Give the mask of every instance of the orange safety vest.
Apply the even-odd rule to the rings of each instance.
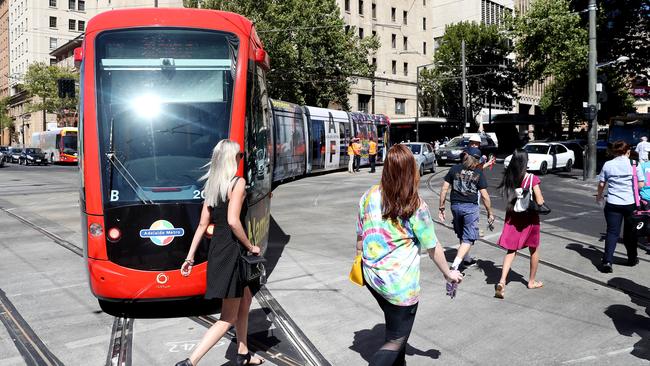
[[[360,152],[361,146],[359,143],[353,143],[352,146],[352,150],[353,148],[354,155],[360,155],[361,151]]]
[[[349,156],[353,156],[354,155],[354,151],[352,146],[348,146],[348,148],[347,152]]]
[[[377,143],[373,141],[370,141],[369,144],[369,155],[376,155],[377,153]]]

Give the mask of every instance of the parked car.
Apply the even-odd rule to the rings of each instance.
[[[25,148],[22,152],[19,159],[19,164],[24,165],[36,165],[34,164],[43,165],[47,165],[48,161],[43,152],[40,148]]]
[[[436,164],[436,158],[433,147],[430,143],[411,142],[403,144],[410,149],[414,156],[419,169],[420,175],[424,175],[425,170],[428,169],[432,172],[431,173],[435,172]]]
[[[543,142],[545,143],[529,143],[522,148],[528,152],[528,163],[527,170],[532,171],[538,171],[540,175],[544,175],[550,170],[564,169],[565,171],[570,172],[575,161],[575,154],[564,145],[560,143],[553,142],[549,143]],[[513,155],[510,155],[504,159],[504,166],[507,168]]]
[[[583,154],[586,148],[586,140],[570,140],[568,141],[562,141],[561,143],[570,150],[574,152],[575,159],[573,162],[573,166],[576,167],[583,168]]]
[[[5,161],[5,153],[1,151],[0,152],[0,168],[4,167]]]
[[[10,147],[8,148],[7,157],[9,162],[14,163],[18,163],[23,149],[18,147]]]
[[[6,146],[0,146],[0,153],[2,156],[2,162],[6,162],[8,159],[8,151],[10,149]]]
[[[457,136],[451,140],[444,147],[440,147],[436,153],[437,163],[438,165],[443,166],[447,163],[459,163],[461,160],[461,154],[469,144],[469,137]],[[481,141],[480,149],[482,154],[486,156],[489,160],[497,153],[497,146],[493,140],[489,135],[483,134],[485,135],[480,135]]]

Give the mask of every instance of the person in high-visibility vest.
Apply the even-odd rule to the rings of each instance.
[[[369,141],[369,151],[368,149],[370,168],[370,173],[374,173],[375,171],[376,158],[377,150],[377,143],[376,143],[374,138],[372,136]]]
[[[355,138],[353,143],[352,144],[353,151],[354,155],[354,170],[357,172],[361,171],[360,170],[360,164],[361,150],[361,146],[359,138]]]
[[[353,143],[354,142],[350,141],[348,147],[348,151],[347,149],[349,159],[348,166],[348,172],[350,173],[354,173],[354,161],[355,156],[353,147]]]

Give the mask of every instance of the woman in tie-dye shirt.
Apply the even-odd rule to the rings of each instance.
[[[386,321],[386,342],[373,356],[369,365],[385,365],[402,364],[405,360],[405,345],[412,328],[419,299],[420,285],[420,248],[427,249],[429,255],[448,281],[453,282],[460,282],[463,276],[456,271],[449,271],[442,247],[438,244],[428,206],[418,195],[419,173],[413,155],[404,145],[399,144],[392,147],[387,154],[382,175],[381,184],[370,188],[362,197],[359,203],[359,215],[357,229],[357,250],[363,253],[363,270],[364,282],[384,313]]]

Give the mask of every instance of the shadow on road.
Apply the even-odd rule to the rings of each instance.
[[[582,244],[576,243],[569,243],[566,247],[567,249],[575,251],[583,257],[590,260],[592,264],[596,269],[600,269],[600,266],[602,262],[603,252],[601,249],[595,246],[586,246]],[[613,264],[618,265],[627,265],[627,258],[622,258],[615,255]]]
[[[487,284],[496,285],[499,281],[501,277],[502,271],[502,266],[497,267],[493,261],[481,260],[480,258],[477,262],[477,266],[480,270],[486,276],[485,281]],[[511,268],[508,275],[508,280],[506,284],[513,282],[518,282],[522,283],[527,286],[528,282],[524,276],[515,271]]]
[[[638,358],[646,360],[650,360],[650,308],[648,300],[644,300],[650,298],[650,289],[625,278],[616,277],[608,281],[609,285],[621,289],[630,296],[632,303],[645,308],[645,314],[638,314],[636,309],[626,305],[618,304],[609,306],[604,313],[611,318],[617,331],[623,336],[632,337],[635,333],[642,338],[635,344],[631,354]],[[642,295],[646,299],[641,299],[637,294]]]
[[[286,234],[278,224],[272,215],[270,216],[269,235],[267,249],[264,255],[267,261],[265,265],[267,277],[271,277],[270,276],[282,255],[283,250],[290,240],[291,236]]]
[[[367,362],[369,362],[373,355],[385,342],[385,324],[377,324],[371,329],[364,329],[355,332],[353,344],[348,348],[360,354],[361,357]],[[416,355],[426,357],[433,359],[438,359],[441,354],[439,350],[431,349],[423,351],[411,346],[407,342],[406,349],[406,354],[410,356]]]

